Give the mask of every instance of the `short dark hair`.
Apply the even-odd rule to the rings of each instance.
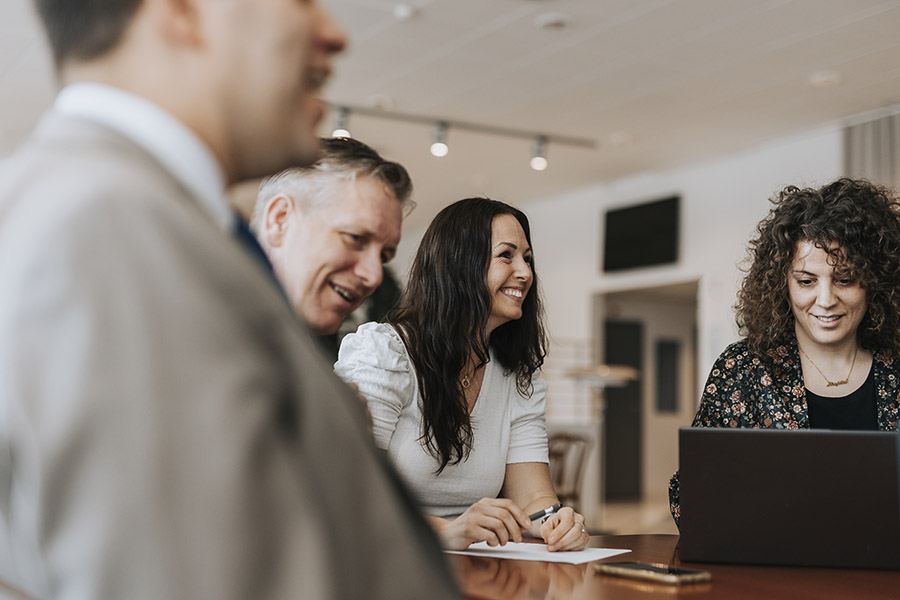
[[[89,60],[100,56],[117,46],[140,5],[142,0],[36,0],[36,6],[48,36],[55,63],[59,67],[69,60]]]
[[[389,187],[403,208],[403,215],[408,214],[415,205],[410,198],[412,191],[412,182],[406,169],[398,163],[386,160],[373,149],[361,141],[350,138],[324,138],[320,140],[321,152],[319,159],[312,166],[292,167],[266,178],[260,185],[251,223],[255,231],[260,227],[266,203],[277,193],[289,188],[296,193],[296,200],[306,207],[313,205],[330,196],[320,193],[335,179],[363,176],[375,178]]]
[[[767,217],[758,224],[756,236],[749,245],[749,263],[735,307],[738,325],[751,348],[763,355],[774,349],[794,333],[794,319],[789,297],[788,278],[798,242],[810,242],[829,253],[831,265],[853,276],[866,292],[867,309],[857,332],[858,342],[864,349],[894,354],[900,353],[900,202],[891,190],[863,180],[842,178],[820,188],[786,187],[771,201],[773,205]]]
[[[519,222],[530,247],[531,241],[529,222],[525,214],[508,204],[485,198],[468,198],[447,206],[435,217],[421,241],[410,271],[407,287],[396,310],[389,315],[388,322],[394,325],[403,339],[414,365],[422,398],[423,439],[430,452],[440,463],[439,471],[466,458],[471,448],[473,432],[459,375],[473,352],[482,365],[487,362],[489,348],[503,369],[515,378],[519,394],[526,395],[533,393],[532,378],[544,362],[547,343],[537,272],[532,261],[532,285],[522,304],[522,317],[497,327],[486,340],[485,331],[491,312],[491,299],[486,280],[491,259],[493,219],[500,215],[511,215]]]

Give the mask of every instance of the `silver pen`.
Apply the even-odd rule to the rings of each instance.
[[[562,503],[558,503],[537,512],[529,516],[530,521],[534,521],[538,519],[545,518],[559,511],[562,507]]]

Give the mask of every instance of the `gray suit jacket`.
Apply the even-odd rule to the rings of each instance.
[[[179,598],[445,598],[457,595],[436,540],[368,436],[362,403],[331,372],[269,278],[161,166],[128,139],[90,122],[49,116],[7,166],[0,187],[0,538],[0,575],[38,597],[142,599]]]

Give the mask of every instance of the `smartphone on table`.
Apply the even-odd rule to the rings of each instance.
[[[710,573],[702,570],[677,567],[658,563],[647,563],[628,561],[624,562],[597,563],[594,567],[597,573],[638,579],[670,584],[685,584],[707,582],[711,579]]]

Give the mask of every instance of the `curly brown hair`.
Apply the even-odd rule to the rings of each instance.
[[[866,292],[867,309],[857,332],[859,344],[867,350],[893,354],[900,352],[900,201],[890,189],[862,180],[843,178],[817,189],[788,186],[771,200],[773,207],[757,227],[757,237],[751,240],[748,250],[748,266],[735,307],[738,328],[752,350],[764,355],[794,334],[794,319],[789,298],[788,278],[798,241],[811,242],[831,255],[830,263],[838,270],[852,274]]]

